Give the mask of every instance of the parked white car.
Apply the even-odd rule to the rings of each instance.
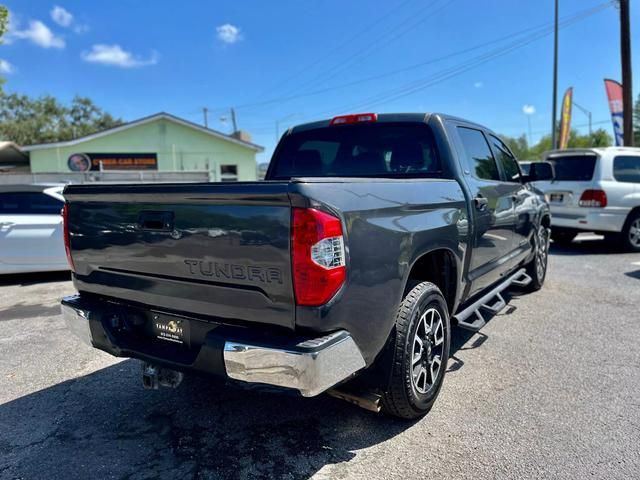
[[[63,186],[39,185],[0,185],[0,274],[68,270],[68,265],[64,245],[63,228],[61,212],[64,202],[62,194]]]
[[[622,147],[556,150],[546,153],[544,159],[551,162],[555,169],[555,177],[554,181],[536,182],[536,186],[544,192],[550,206],[552,215],[552,239],[558,243],[567,243],[572,241],[578,233],[583,231],[604,234],[607,241],[618,242],[623,248],[633,251],[640,251],[640,148]]]

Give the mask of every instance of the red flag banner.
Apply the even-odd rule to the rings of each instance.
[[[560,134],[559,137],[559,149],[563,150],[567,148],[570,134],[570,128],[572,108],[572,96],[573,88],[571,87],[567,89],[563,98],[561,112]]]
[[[623,100],[622,85],[617,81],[609,79],[604,79],[605,87],[608,99],[612,120],[616,146],[623,146]]]

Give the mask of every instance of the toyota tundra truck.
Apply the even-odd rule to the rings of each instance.
[[[292,128],[283,135],[273,156],[264,182],[177,184],[71,185],[65,188],[64,225],[66,251],[78,294],[62,299],[62,314],[70,329],[92,346],[117,357],[142,359],[144,385],[152,389],[160,385],[176,386],[185,372],[196,371],[236,381],[282,388],[309,398],[327,391],[367,408],[405,418],[416,418],[430,411],[445,377],[453,325],[476,331],[506,305],[501,292],[513,284],[529,290],[540,289],[546,277],[551,214],[543,195],[529,183],[553,178],[552,166],[543,162],[532,163],[528,175],[523,175],[512,152],[496,134],[481,125],[441,114],[367,114],[341,116]]]

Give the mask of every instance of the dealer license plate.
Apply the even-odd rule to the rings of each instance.
[[[168,315],[157,313],[152,313],[152,328],[153,334],[157,339],[178,344],[188,344],[189,340],[189,322],[186,320]]]

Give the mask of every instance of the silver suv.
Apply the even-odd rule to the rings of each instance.
[[[544,159],[552,163],[555,169],[555,177],[554,181],[536,182],[536,186],[544,192],[551,208],[552,216],[552,237],[556,243],[570,243],[581,230],[603,234],[607,240],[620,243],[623,248],[633,251],[640,251],[640,148],[622,147],[557,150],[548,152]]]

